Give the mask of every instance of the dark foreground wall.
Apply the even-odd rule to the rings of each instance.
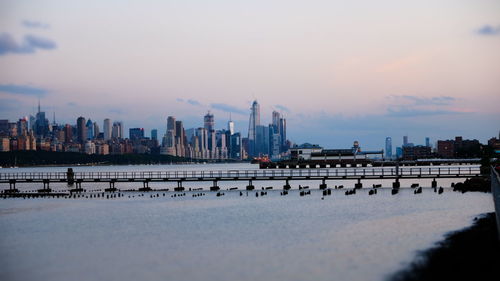
[[[496,218],[497,224],[497,228],[499,235],[499,240],[500,238],[500,178],[499,176],[500,166],[498,166],[494,169],[491,169],[491,191],[493,195],[493,198],[495,206]]]

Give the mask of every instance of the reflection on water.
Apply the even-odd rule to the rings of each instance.
[[[245,193],[224,191],[225,195],[220,197],[207,191],[204,197],[192,197],[188,191],[184,197],[170,198],[171,192],[151,199],[148,194],[143,197],[104,199],[1,199],[0,204],[0,280],[328,280],[381,280],[410,261],[417,251],[431,246],[447,232],[469,225],[474,216],[493,210],[491,195],[479,193],[454,193],[448,188],[440,195],[425,187],[422,194],[414,195],[412,189],[404,189],[396,195],[391,195],[390,189],[380,189],[377,195],[369,196],[367,189],[359,190],[356,195],[345,196],[342,190],[334,190],[332,196],[323,197],[320,191],[314,190],[310,196],[300,197],[297,189],[282,197],[279,190],[268,191],[268,196],[255,197],[255,192]],[[269,182],[261,185],[280,188],[283,183]],[[227,183],[226,187],[235,186],[244,187],[243,183]],[[305,183],[317,188],[318,182]],[[112,167],[113,172],[123,167]]]

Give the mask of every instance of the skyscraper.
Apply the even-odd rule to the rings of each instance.
[[[208,143],[208,149],[210,154],[209,158],[215,158],[216,143],[215,128],[215,124],[214,115],[209,112],[211,111],[208,111],[206,115],[204,117],[204,127],[207,131]]]
[[[168,116],[167,121],[167,133],[170,130],[175,131],[175,117],[173,116]]]
[[[276,133],[279,133],[280,125],[280,121],[281,117],[279,112],[275,111],[273,111],[272,114],[272,125],[275,127]]]
[[[28,119],[29,118],[25,117],[20,119],[19,120],[17,123],[17,131],[19,136],[27,136],[28,134],[29,129],[28,128]]]
[[[29,127],[31,131],[35,131],[36,129],[36,118],[34,116],[30,115],[29,118]]]
[[[392,138],[390,137],[386,137],[385,144],[385,156],[387,159],[391,159],[392,157]]]
[[[231,118],[231,116],[230,114],[230,118],[228,122],[228,130],[230,135],[233,135],[235,133],[234,128],[234,123]]]
[[[216,141],[216,158],[219,159],[227,159],[228,157],[228,152],[229,142],[228,140],[229,132],[225,130],[217,130],[215,131]]]
[[[176,151],[176,155],[181,157],[185,156],[184,146],[185,144],[185,133],[182,121],[176,121],[175,124],[175,132],[176,138],[175,136]]]
[[[35,134],[38,136],[45,137],[48,133],[49,127],[49,123],[45,116],[45,112],[41,112],[40,102],[39,100],[38,107],[38,113],[36,114],[35,125]]]
[[[215,128],[215,126],[214,115],[210,113],[210,111],[208,111],[208,112],[204,117],[204,128],[209,132],[213,131]]]
[[[430,143],[430,139],[431,138],[427,137],[425,139],[425,145],[426,147],[430,147],[431,146]]]
[[[255,148],[255,152],[254,156],[267,155],[269,155],[269,146],[270,142],[269,135],[269,127],[267,126],[259,125],[257,126],[256,127],[256,135]]]
[[[248,138],[248,150],[249,156],[255,156],[257,155],[256,150],[257,132],[257,128],[260,124],[260,107],[257,101],[256,99],[252,104],[250,117],[249,121]]]
[[[166,151],[166,154],[171,155],[176,155],[176,124],[175,117],[173,116],[168,116],[167,119],[167,130],[163,139],[162,146],[164,147],[164,151]]]
[[[282,152],[283,152],[287,151],[288,147],[287,138],[287,125],[286,120],[285,118],[281,118],[280,121],[280,130],[282,145]]]
[[[242,151],[241,140],[241,134],[239,133],[235,133],[230,136],[230,158],[233,159],[240,159],[242,158],[241,149]]]
[[[403,136],[403,146],[407,146],[408,144],[408,136]]]
[[[196,137],[198,140],[198,151],[200,155],[197,157],[205,159],[209,158],[208,155],[208,134],[206,129],[204,128],[198,128],[196,132]]]
[[[113,124],[112,128],[111,137],[114,138],[120,139],[124,137],[123,134],[123,125],[121,121],[114,121]]]
[[[270,125],[273,129],[272,134],[270,131],[270,137],[272,149],[270,151],[275,158],[278,154],[284,152],[288,149],[286,143],[286,120],[278,111],[273,111],[272,116],[272,125]],[[277,134],[279,136],[273,136],[273,134]],[[280,151],[277,155],[276,152],[278,150]],[[278,141],[280,143],[274,143]]]
[[[111,119],[104,119],[103,127],[104,139],[104,140],[108,140],[111,139],[112,135]]]
[[[133,141],[139,140],[144,138],[144,129],[142,128],[130,128],[129,131],[129,139]]]
[[[94,122],[93,124],[94,138],[99,138],[100,136],[99,137],[100,133],[100,129],[97,123],[98,122]]]
[[[152,129],[151,132],[151,139],[154,140],[158,140],[158,130],[156,129]]]
[[[71,143],[73,140],[73,129],[71,125],[67,124],[66,124],[64,128],[65,140],[66,143]]]
[[[84,117],[80,116],[77,120],[77,141],[82,144],[86,141],[87,137],[87,132],[86,121]]]
[[[270,126],[269,127],[269,155],[271,159],[278,159],[281,151],[281,144],[282,144],[281,140],[281,136],[277,130],[278,130],[279,126],[272,125]],[[278,122],[279,124],[279,120],[278,118]]]
[[[94,138],[94,130],[93,121],[92,123],[91,119],[88,119],[86,123],[86,127],[87,133],[86,138],[90,140],[93,140]]]

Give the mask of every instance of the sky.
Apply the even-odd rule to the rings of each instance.
[[[125,128],[142,127],[147,131],[157,128],[160,134],[166,130],[166,117],[172,115],[184,122],[186,128],[203,126],[203,114],[209,110],[214,114],[217,128],[224,128],[230,116],[243,134],[247,133],[251,102],[256,99],[260,103],[262,123],[269,124],[273,109],[281,112],[287,119],[289,139],[296,143],[311,142],[330,148],[347,148],[357,139],[365,149],[383,149],[386,136],[392,136],[394,145],[401,145],[403,134],[416,144],[423,144],[426,136],[433,142],[458,136],[477,139],[484,142],[500,133],[500,0],[349,1],[239,0],[126,1],[20,0],[10,1],[0,0],[0,119],[15,120],[34,113],[39,99],[43,110],[52,118],[54,111],[57,122],[75,124],[78,117],[83,116],[101,124],[105,118],[123,121]]]

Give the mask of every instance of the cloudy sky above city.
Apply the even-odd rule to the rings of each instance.
[[[256,98],[261,105],[261,118],[264,124],[269,123],[273,109],[282,112],[287,119],[289,139],[299,143],[307,141],[330,147],[347,147],[356,139],[369,149],[382,148],[386,136],[392,136],[396,145],[400,144],[403,135],[407,134],[412,142],[422,144],[427,135],[433,140],[451,138],[458,135],[483,141],[498,134],[500,124],[500,0],[389,1],[276,1],[202,0],[156,1],[2,1],[0,5],[0,119],[16,120],[34,112],[39,98],[49,117],[55,112],[57,121],[74,124],[79,115],[101,123],[104,118],[123,121],[126,127],[166,130],[166,116],[172,115],[185,122],[186,127],[201,127],[204,114],[209,110],[215,114],[217,128],[222,128],[231,114],[238,130],[246,134],[251,102]]]

